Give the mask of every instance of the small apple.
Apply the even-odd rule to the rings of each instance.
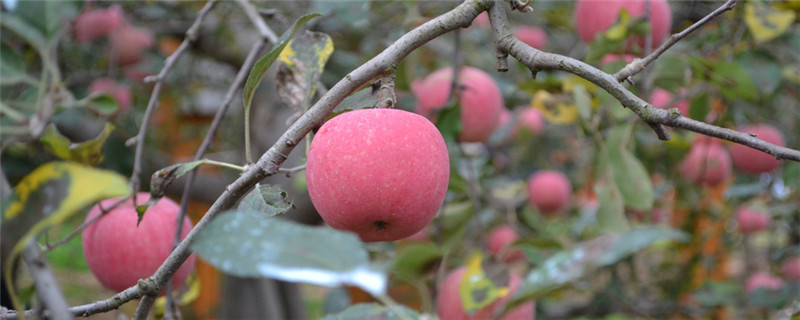
[[[784,260],[781,266],[781,273],[785,278],[796,282],[800,282],[800,256],[797,256]]]
[[[120,112],[130,107],[132,103],[132,95],[129,87],[125,85],[118,85],[115,80],[107,78],[101,78],[93,81],[90,85],[88,91],[89,93],[104,92],[113,96],[117,101],[119,105],[118,112]]]
[[[511,248],[512,243],[518,239],[519,237],[518,233],[511,227],[507,225],[502,225],[497,227],[496,227],[489,232],[487,240],[487,247],[492,256],[502,261],[511,262],[522,260],[524,257],[523,253],[519,249]]]
[[[461,69],[458,76],[460,90],[459,103],[463,128],[458,138],[463,142],[483,142],[487,140],[497,126],[501,111],[504,107],[502,94],[499,87],[489,74],[479,69],[467,66]],[[425,78],[414,80],[410,86],[417,99],[416,112],[430,119],[435,119],[435,111],[444,107],[448,100],[452,84],[453,68],[445,68],[433,72]]]
[[[731,175],[731,161],[728,153],[718,140],[714,139],[710,140],[704,139],[698,139],[693,144],[690,150],[681,163],[680,167],[680,171],[684,179],[696,185],[700,185],[705,184],[713,186],[719,185],[728,179]]]
[[[449,181],[449,156],[443,137],[435,126],[427,119],[417,114],[397,109],[361,109],[340,114],[325,123],[314,136],[308,154],[306,176],[308,190],[312,203],[324,221],[336,229],[353,231],[365,242],[394,241],[414,235],[430,223],[443,203]]]
[[[529,178],[528,182],[529,202],[534,206],[545,216],[551,216],[567,208],[572,191],[571,184],[567,176],[560,172],[549,170],[543,170],[535,173]]]
[[[143,59],[143,52],[147,49],[153,46],[155,40],[153,35],[149,30],[133,26],[129,24],[125,24],[113,30],[109,35],[109,42],[110,46],[109,51],[110,56],[119,66],[125,66],[137,63]]]
[[[465,312],[459,292],[459,286],[467,271],[466,267],[461,267],[452,271],[445,279],[442,285],[437,301],[437,313],[440,319],[455,320],[478,320],[493,319],[494,314],[504,308],[509,299],[519,287],[522,279],[514,273],[510,273],[508,288],[509,292],[507,296],[501,298],[470,315]],[[499,319],[501,320],[535,319],[535,302],[531,301],[520,305],[511,310]]]
[[[649,103],[657,107],[662,109],[669,108],[676,108],[680,111],[682,116],[687,117],[689,116],[689,111],[690,105],[688,101],[684,100],[680,100],[676,102],[672,105],[668,105],[673,99],[673,94],[666,90],[659,88],[655,88],[651,94],[649,101]]]
[[[163,198],[155,205],[150,207],[137,227],[138,215],[131,199],[125,201],[85,228],[82,233],[82,241],[85,258],[91,271],[103,286],[117,292],[122,291],[137,284],[138,280],[151,276],[171,253],[177,226],[177,220],[180,208],[176,203],[167,198]],[[195,258],[192,254],[178,270],[172,278],[174,288],[180,288],[194,268]],[[187,216],[183,221],[181,235],[183,239],[193,227]],[[98,206],[94,206],[86,217],[86,222],[103,213]],[[116,198],[102,201],[99,205],[106,209],[120,200]],[[150,199],[150,193],[137,193],[137,200],[140,204]]]
[[[522,127],[528,130],[535,135],[539,135],[543,131],[545,123],[542,113],[538,108],[527,107],[522,109],[520,113],[520,123]]]
[[[601,58],[600,65],[603,66],[619,61],[623,61],[626,63],[631,63],[636,57],[636,56],[629,54],[620,55],[616,54],[610,54],[610,53],[605,55]]]
[[[649,1],[650,9],[649,21],[651,26],[652,42],[653,47],[658,46],[665,38],[670,30],[672,22],[672,16],[667,0],[583,0],[578,0],[575,7],[574,16],[576,29],[581,39],[587,43],[592,43],[598,33],[604,32],[618,21],[621,9],[625,9],[632,19],[642,17],[645,13],[647,2]],[[632,38],[639,48],[644,48],[646,39],[640,35]]]
[[[735,218],[738,226],[738,230],[743,234],[750,234],[767,229],[771,220],[770,215],[749,206],[743,205],[738,208],[736,214]]]
[[[485,10],[484,12],[480,13],[473,21],[472,25],[474,25],[478,27],[488,27],[490,24],[490,22],[488,14]]]
[[[749,277],[746,281],[745,289],[747,293],[753,292],[759,288],[764,288],[768,290],[778,290],[785,284],[781,279],[770,274],[766,272],[757,272]]]
[[[109,32],[126,23],[122,8],[119,4],[115,4],[105,9],[92,9],[81,12],[77,17],[74,24],[74,33],[76,42],[80,44],[89,42],[109,34]]]
[[[731,157],[736,168],[746,173],[752,174],[756,174],[773,171],[781,165],[781,161],[769,154],[740,144],[732,144],[730,148]],[[785,146],[785,142],[782,133],[772,126],[765,123],[756,125],[739,128],[739,131],[747,133],[755,134],[757,138],[776,145]]]
[[[513,35],[521,41],[532,47],[540,50],[545,48],[547,44],[547,36],[545,32],[541,29],[536,27],[530,26],[517,26],[513,31]]]

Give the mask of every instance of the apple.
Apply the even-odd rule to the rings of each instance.
[[[481,13],[474,19],[472,24],[478,27],[488,27],[490,24],[488,13],[485,11]]]
[[[749,277],[746,281],[745,288],[747,293],[753,292],[759,288],[764,288],[768,290],[777,290],[781,288],[784,284],[781,279],[770,274],[765,272],[757,272]]]
[[[610,53],[605,55],[601,58],[600,65],[603,66],[619,61],[623,61],[627,63],[631,63],[636,57],[636,56],[629,54],[620,55],[616,54],[610,54]]]
[[[479,69],[466,66],[459,71],[458,80],[460,87],[459,102],[463,127],[458,138],[463,142],[483,142],[487,140],[497,126],[501,111],[504,107],[502,95],[498,86],[489,74]],[[435,111],[443,108],[448,101],[452,80],[453,72],[452,68],[445,68],[433,72],[425,78],[414,80],[411,85],[412,92],[417,98],[416,112],[432,120],[435,119]]]
[[[132,199],[128,199],[85,228],[82,233],[82,241],[85,258],[91,271],[103,286],[117,292],[122,291],[137,284],[138,280],[151,276],[166,259],[172,251],[180,207],[169,198],[163,198],[155,205],[150,207],[137,227],[138,216]],[[173,277],[172,281],[174,288],[180,288],[194,268],[195,258],[192,254],[177,271]],[[193,226],[186,216],[183,221],[181,236],[183,239]],[[102,213],[100,207],[94,206],[87,215],[86,222]],[[99,204],[104,208],[109,208],[120,199],[106,199]],[[150,193],[137,193],[137,200],[140,204],[149,200]]]
[[[109,35],[109,41],[110,45],[109,52],[111,59],[121,66],[125,66],[137,63],[143,59],[143,51],[153,46],[154,42],[154,36],[149,30],[133,26],[128,24],[125,24],[111,31]]]
[[[769,154],[740,144],[732,144],[730,148],[731,157],[736,168],[746,173],[752,174],[756,174],[773,171],[781,165],[781,161]],[[746,126],[738,129],[742,132],[755,134],[757,138],[779,146],[785,146],[785,142],[781,132],[771,125],[765,124],[757,124],[759,125]]]
[[[682,161],[679,169],[684,179],[696,185],[700,185],[705,184],[713,186],[719,185],[728,179],[731,175],[731,160],[728,153],[718,140],[714,139],[701,139],[695,141],[689,152]]]
[[[795,281],[800,282],[800,255],[795,257],[789,258],[783,261],[781,268],[781,272],[784,277],[791,280]]]
[[[507,262],[513,262],[521,260],[524,258],[523,252],[518,249],[511,248],[512,243],[518,239],[519,237],[518,233],[511,227],[507,225],[502,225],[496,227],[489,232],[487,240],[487,248],[492,255],[499,260]]]
[[[132,103],[132,95],[129,87],[125,85],[118,85],[115,80],[107,78],[101,78],[93,81],[90,85],[88,91],[89,93],[104,92],[113,96],[117,101],[119,105],[118,111],[126,110]]]
[[[513,29],[513,35],[524,43],[534,48],[538,49],[542,49],[546,47],[547,43],[547,36],[545,32],[541,29],[536,27],[530,26],[519,26]]]
[[[771,219],[768,214],[748,206],[743,205],[737,209],[735,218],[740,232],[744,234],[749,234],[767,229],[770,223]]]
[[[527,107],[522,109],[520,113],[520,123],[524,129],[525,128],[535,135],[539,135],[543,131],[545,123],[544,118],[541,111],[538,109],[530,107]]]
[[[435,126],[427,119],[417,114],[397,109],[362,109],[341,114],[326,122],[314,136],[308,154],[306,176],[309,195],[314,206],[324,221],[334,228],[354,232],[365,242],[400,240],[413,235],[427,226],[437,213],[444,200],[449,180],[449,156],[443,137]]]
[[[604,32],[610,27],[616,24],[621,10],[625,9],[632,19],[642,17],[645,13],[647,1],[650,3],[650,10],[649,21],[651,25],[652,43],[653,47],[658,46],[665,38],[670,30],[672,22],[672,17],[669,5],[666,0],[578,0],[575,7],[574,16],[576,29],[581,39],[587,43],[592,43],[595,39],[597,34]],[[645,40],[643,36],[638,36],[633,39],[640,49],[645,47]]]
[[[682,99],[676,102],[672,105],[667,105],[672,101],[674,97],[672,93],[666,90],[659,88],[655,88],[650,96],[649,103],[657,107],[662,109],[669,108],[676,108],[680,111],[682,116],[688,117],[690,105],[688,101]]]
[[[445,279],[442,285],[437,301],[437,313],[440,319],[455,320],[464,320],[493,319],[494,314],[504,308],[509,299],[519,287],[522,279],[514,273],[510,273],[508,288],[509,292],[507,296],[499,299],[470,315],[465,312],[459,292],[459,286],[467,271],[465,267],[461,267],[452,271]],[[535,302],[531,301],[520,305],[511,310],[499,319],[501,320],[535,319]]]
[[[529,202],[539,210],[543,214],[547,216],[551,216],[563,210],[568,206],[572,190],[571,184],[566,175],[557,171],[547,170],[543,170],[537,172],[530,177],[528,181]]]
[[[126,23],[122,8],[119,4],[115,4],[105,9],[97,9],[85,10],[78,15],[74,23],[74,33],[76,42],[80,44],[89,42],[109,34],[109,32]]]

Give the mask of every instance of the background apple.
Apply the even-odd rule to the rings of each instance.
[[[777,290],[781,288],[784,284],[781,279],[770,274],[766,272],[757,272],[749,277],[746,281],[745,290],[749,293],[754,291],[760,288],[764,288],[770,290]]]
[[[731,161],[728,153],[718,140],[701,139],[697,139],[693,144],[689,152],[680,164],[680,171],[683,177],[688,181],[697,185],[705,184],[710,185],[718,185],[722,183],[731,176]]]
[[[749,234],[767,229],[771,220],[770,215],[749,206],[743,205],[738,208],[736,214],[736,220],[739,231],[744,234]]]
[[[126,23],[122,8],[119,4],[115,4],[105,9],[92,9],[86,10],[80,13],[75,20],[74,25],[74,33],[76,42],[80,44],[92,41],[108,34],[113,30]]]
[[[449,155],[444,141],[438,130],[430,121],[419,115],[398,109],[363,109],[344,113],[333,118],[321,127],[312,141],[308,154],[306,178],[311,201],[323,219],[333,228],[355,232],[364,241],[393,241],[408,237],[422,230],[434,217],[443,202],[449,180]]]
[[[528,182],[529,202],[534,206],[544,215],[552,215],[561,211],[568,206],[572,190],[571,184],[567,176],[560,172],[549,170],[543,170],[535,173],[529,178]]]
[[[82,235],[84,255],[90,269],[95,276],[105,287],[118,292],[137,284],[138,280],[151,276],[169,255],[172,250],[180,207],[169,198],[163,198],[155,205],[150,207],[137,228],[138,215],[130,198],[84,229]],[[174,288],[180,288],[194,268],[195,258],[192,254],[175,274],[172,280]],[[188,218],[184,218],[181,235],[185,237],[193,227]],[[86,217],[87,222],[102,213],[98,206],[94,206]],[[150,193],[137,193],[137,200],[140,204],[146,202],[150,197]],[[120,199],[106,199],[99,204],[104,208],[108,208]]]
[[[794,280],[792,281],[800,282],[800,256],[795,256],[797,257],[792,257],[784,260],[781,266],[781,272],[783,276],[787,279]]]
[[[547,36],[545,32],[541,29],[536,27],[530,26],[519,26],[513,29],[513,35],[523,42],[534,48],[539,49],[544,49],[547,45]]]
[[[524,256],[521,250],[515,248],[511,248],[512,243],[518,239],[519,237],[518,233],[511,227],[507,225],[500,225],[491,230],[488,235],[487,242],[487,246],[489,253],[499,260],[507,262],[513,262],[521,260],[525,257]]]
[[[738,144],[732,144],[730,148],[731,157],[736,168],[746,173],[755,174],[772,171],[781,165],[781,161],[769,154],[749,147]],[[743,132],[756,134],[756,138],[781,146],[785,146],[785,142],[782,134],[775,127],[765,124],[741,127],[738,130]]]
[[[466,272],[466,267],[461,267],[452,271],[445,279],[442,285],[437,301],[437,312],[440,319],[455,320],[464,320],[493,319],[493,315],[505,306],[509,298],[518,288],[521,281],[520,277],[511,272],[508,286],[509,290],[509,294],[505,297],[499,299],[493,303],[477,311],[471,316],[467,315],[464,309],[459,292],[459,285],[463,278]],[[510,311],[500,318],[502,320],[535,319],[535,302],[531,301],[518,306]]]
[[[638,18],[644,15],[646,7],[646,0],[578,0],[575,7],[574,18],[576,29],[581,39],[588,43],[592,43],[598,33],[604,32],[618,21],[621,9],[626,9],[631,18]],[[650,10],[649,21],[651,25],[652,43],[653,47],[658,46],[664,39],[670,30],[672,22],[672,16],[669,5],[666,0],[649,0],[650,6]],[[638,36],[634,38],[639,48],[644,48],[645,42],[644,37]]]
[[[116,61],[117,65],[125,66],[137,63],[143,59],[143,52],[147,49],[153,46],[155,40],[153,35],[149,30],[128,24],[125,24],[111,31],[109,35],[109,44],[110,42],[109,54],[112,60]]]
[[[520,119],[519,121],[522,127],[525,128],[535,135],[540,135],[544,128],[545,122],[543,115],[540,110],[535,108],[529,107],[524,107],[520,113]]]
[[[674,97],[672,93],[666,90],[659,88],[655,88],[651,94],[649,99],[649,103],[657,107],[662,109],[669,108],[676,108],[680,110],[682,116],[687,117],[689,116],[689,110],[690,106],[689,102],[684,99],[678,101],[672,105],[668,105]]]
[[[118,112],[120,112],[130,107],[132,103],[132,95],[129,87],[125,85],[118,85],[115,80],[107,78],[101,78],[93,81],[90,85],[88,91],[89,93],[100,92],[104,92],[113,96],[117,101],[119,105]]]
[[[464,142],[482,142],[487,140],[497,126],[501,110],[503,106],[503,98],[500,89],[492,77],[484,71],[476,68],[465,66],[460,71],[458,77],[459,84],[462,88],[460,92],[459,103],[461,110],[461,120],[463,124],[463,128],[458,138]],[[430,119],[435,118],[434,112],[446,105],[449,96],[453,73],[452,68],[445,68],[433,72],[425,78],[414,80],[410,86],[417,99],[416,112]]]

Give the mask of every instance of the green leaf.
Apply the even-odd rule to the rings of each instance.
[[[103,145],[115,127],[107,122],[104,128],[94,139],[78,143],[74,143],[60,133],[54,124],[48,126],[40,140],[47,151],[64,160],[69,160],[92,166],[100,164],[104,158],[103,149]]]
[[[37,80],[26,73],[24,60],[20,54],[14,49],[3,42],[0,46],[0,55],[3,59],[0,65],[0,85],[10,85],[20,83],[26,83],[34,85],[37,83]]]
[[[102,115],[107,116],[112,115],[119,110],[119,102],[114,96],[107,93],[102,93],[93,97],[89,101],[89,105],[95,110]]]
[[[573,89],[573,98],[579,114],[581,119],[586,122],[590,119],[592,112],[592,104],[591,97],[585,87],[580,84],[576,84]]]
[[[654,193],[652,183],[650,177],[643,164],[629,151],[628,142],[631,132],[633,126],[631,124],[615,127],[607,141],[608,155],[609,164],[613,175],[614,183],[617,187],[622,198],[625,206],[639,210],[647,210],[651,209],[654,201]]]
[[[289,41],[302,26],[310,20],[321,15],[317,13],[310,14],[307,14],[301,17],[294,23],[293,27],[282,34],[278,41],[270,52],[256,62],[247,78],[243,92],[243,99],[246,111],[250,109],[254,93],[267,71],[287,45]]]
[[[205,162],[206,160],[191,161],[193,162],[175,164],[156,171],[151,177],[150,192],[153,198],[159,199],[163,196],[167,186],[168,186],[176,179],[186,174]]]
[[[632,229],[618,238],[610,248],[601,256],[597,259],[596,264],[600,266],[605,266],[613,264],[638,252],[648,247],[657,242],[667,240],[686,242],[690,239],[690,236],[684,232],[666,227],[650,226],[643,226]]]
[[[747,51],[736,57],[735,61],[739,63],[748,73],[751,77],[754,83],[758,84],[758,89],[761,94],[770,95],[777,90],[781,83],[782,73],[781,64],[774,58],[766,54],[756,51]]]
[[[742,291],[742,286],[731,282],[708,282],[701,288],[692,294],[693,298],[704,307],[718,307],[735,304]]]
[[[689,115],[683,115],[697,120],[704,119],[711,110],[711,98],[706,92],[691,99],[690,104]]]
[[[613,179],[609,168],[596,183],[594,186],[594,191],[597,196],[598,207],[597,212],[597,219],[599,228],[605,232],[619,232],[629,229],[629,223],[624,213],[624,205],[622,197],[619,190]]]
[[[333,115],[339,114],[351,110],[356,110],[368,108],[373,108],[377,105],[379,98],[378,91],[372,87],[367,87],[352,94],[345,98],[331,113]]]
[[[281,219],[265,217],[263,213],[252,211],[230,211],[221,214],[198,233],[191,247],[193,251],[210,264],[227,273],[242,277],[267,277],[288,281],[303,282],[326,286],[355,285],[374,295],[380,295],[385,292],[387,285],[387,274],[369,262],[368,255],[361,242],[355,234],[322,227],[309,227]]]
[[[463,127],[463,124],[461,120],[461,108],[457,105],[450,105],[443,108],[438,112],[436,121],[435,122],[436,126],[439,130],[446,141],[456,141],[457,138]]]
[[[47,43],[44,36],[41,31],[27,23],[27,22],[18,15],[5,13],[0,21],[0,26],[9,30],[19,36],[30,44],[41,54],[46,53]]]
[[[284,214],[293,207],[292,203],[289,199],[287,193],[279,186],[257,184],[255,188],[244,197],[240,202],[237,209],[241,211],[256,211],[266,215],[264,217],[270,217]]]
[[[745,68],[741,64],[734,62],[718,62],[713,65],[714,74],[710,77],[712,81],[717,84],[720,91],[725,97],[732,99],[744,99],[752,102],[756,100],[758,93],[752,78]]]
[[[431,270],[443,257],[443,253],[441,249],[433,243],[427,242],[423,243],[412,243],[404,246],[397,252],[391,269],[396,277],[404,281],[413,283],[425,277]]]
[[[416,319],[421,319],[421,315],[413,310],[401,305],[396,305],[396,308],[392,308],[375,303],[361,303],[349,307],[339,313],[327,315],[320,320],[365,320],[369,319],[380,320],[393,320]],[[402,312],[404,316],[397,315],[397,311]]]
[[[289,42],[280,54],[278,58],[277,88],[280,99],[287,105],[297,110],[305,110],[309,106],[316,91],[318,81],[326,63],[333,51],[333,42],[327,34],[316,32],[306,31]]]
[[[19,5],[14,12],[31,25],[38,29],[46,38],[48,42],[53,40],[58,34],[60,29],[67,26],[68,21],[72,20],[75,15],[77,10],[73,2],[67,1],[19,1]]]

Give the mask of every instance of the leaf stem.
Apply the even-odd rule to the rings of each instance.
[[[26,118],[24,114],[12,108],[4,103],[0,102],[0,114],[3,114],[16,122],[20,123],[24,123],[26,120]]]

